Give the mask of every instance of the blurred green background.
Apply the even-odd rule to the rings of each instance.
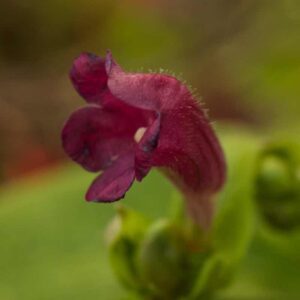
[[[124,294],[111,273],[103,240],[105,226],[114,212],[113,206],[88,204],[83,201],[85,190],[93,176],[68,162],[60,146],[60,129],[71,111],[84,103],[72,88],[68,78],[68,72],[74,58],[83,50],[103,55],[108,47],[124,68],[131,71],[167,70],[185,79],[193,87],[206,106],[212,119],[220,125],[226,122],[234,123],[237,128],[248,126],[258,132],[299,134],[300,50],[300,2],[296,0],[137,0],[43,0],[1,0],[0,21],[0,260],[0,300],[39,299],[120,299]],[[243,265],[240,280],[226,299],[268,299],[262,283],[267,281],[268,291],[278,286],[296,291],[297,282],[295,276],[268,277],[264,272],[258,273],[256,267],[264,265],[272,266],[274,261],[283,262],[273,266],[273,273],[282,269],[287,274],[296,274],[292,263],[271,248],[260,252],[261,243],[257,242],[254,247],[261,256],[252,255]],[[160,174],[154,172],[141,184],[136,184],[124,202],[155,217],[164,212],[169,198],[173,188]]]

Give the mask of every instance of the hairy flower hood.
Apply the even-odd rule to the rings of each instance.
[[[145,177],[152,167],[160,167],[185,195],[188,209],[191,215],[200,225],[207,227],[211,221],[213,204],[213,196],[222,186],[224,182],[226,169],[222,149],[204,112],[187,87],[175,78],[164,74],[152,74],[130,73],[124,72],[108,52],[105,60],[90,53],[83,53],[76,59],[70,72],[70,76],[76,91],[90,104],[75,111],[66,122],[62,132],[63,147],[68,155],[87,170],[94,172],[102,171],[100,175],[94,180],[87,192],[86,197],[87,201],[104,202],[111,202],[123,198],[135,179],[140,181]]]

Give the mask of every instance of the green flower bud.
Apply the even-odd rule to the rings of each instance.
[[[212,241],[203,239],[204,235],[202,235],[200,231],[198,236],[194,235],[196,230],[190,230],[190,224],[187,226],[180,226],[172,221],[168,220],[162,220],[155,223],[149,228],[141,245],[137,258],[137,262],[140,274],[145,286],[145,290],[148,290],[148,299],[205,299],[218,290],[228,285],[235,273],[237,262],[224,252],[211,248]]]
[[[142,287],[140,277],[137,270],[135,261],[138,248],[148,224],[144,217],[131,210],[124,207],[119,207],[117,216],[115,218],[108,227],[107,234],[109,242],[109,247],[110,261],[113,269],[120,282],[127,288],[136,292],[141,291]]]
[[[258,190],[261,197],[268,198],[276,199],[289,194],[291,183],[292,185],[292,175],[290,171],[288,163],[284,159],[274,155],[267,155],[262,158],[260,164],[257,176],[257,184],[259,188]]]
[[[136,292],[141,299],[207,299],[216,291],[228,285],[235,274],[240,261],[246,253],[253,234],[254,222],[254,211],[253,202],[254,182],[258,149],[258,143],[253,143],[252,139],[230,139],[224,143],[230,168],[227,183],[223,190],[216,199],[216,213],[213,225],[209,231],[203,232],[186,215],[182,199],[175,193],[171,207],[173,208],[169,219],[155,222],[151,225],[139,225],[141,218],[131,212],[124,215],[119,213],[118,220],[119,228],[111,248],[111,255],[114,268],[116,273],[125,286]]]
[[[138,262],[140,273],[147,287],[155,299],[176,299],[187,294],[193,284],[198,269],[205,259],[208,251],[198,251],[194,253],[193,245],[188,240],[181,228],[174,223],[167,220],[162,220],[153,224],[149,229],[139,251]]]
[[[278,142],[266,146],[261,155],[258,162],[256,181],[256,196],[257,202],[267,223],[273,227],[282,230],[289,230],[297,228],[300,226],[300,145],[296,143],[286,142]]]

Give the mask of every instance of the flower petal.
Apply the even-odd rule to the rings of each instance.
[[[223,152],[216,136],[202,108],[185,85],[173,77],[161,74],[139,74],[125,73],[113,59],[109,52],[106,58],[106,68],[108,76],[108,87],[114,96],[131,106],[154,111],[161,116],[159,137],[157,147],[150,153],[137,152],[137,161],[142,161],[137,178],[142,178],[150,166],[169,167],[168,174],[176,184],[185,194],[188,200],[188,206],[194,210],[193,215],[203,219],[203,214],[212,212],[210,199],[215,192],[221,188],[225,180],[226,168]],[[208,220],[196,220],[203,225],[210,222],[211,216],[206,216]]]
[[[191,214],[199,224],[207,227],[210,221],[213,209],[212,197],[223,185],[226,173],[226,167],[222,150],[217,138],[202,108],[185,85],[172,76],[161,74],[141,74],[125,73],[113,59],[109,51],[105,60],[87,53],[81,55],[75,62],[70,74],[75,87],[82,96],[89,102],[100,104],[102,108],[95,106],[79,110],[71,116],[63,131],[63,141],[66,152],[75,160],[89,170],[94,171],[103,169],[104,173],[94,181],[87,194],[87,201],[114,201],[122,197],[131,185],[135,176],[139,181],[148,173],[152,166],[161,167],[185,195],[187,200],[187,205]]]
[[[161,105],[161,97],[158,93],[165,84],[165,77],[159,74],[151,74],[129,73],[125,73],[118,64],[114,61],[110,52],[108,52],[106,58],[106,69],[108,77],[108,82],[107,82],[110,92],[116,97],[120,99],[124,102],[132,106],[148,110],[152,110],[156,111],[160,109]]]
[[[120,110],[104,110],[97,106],[89,106],[79,109],[72,114],[63,129],[62,136],[63,146],[66,152],[72,159],[80,164],[89,171],[98,171],[107,167],[112,163],[115,158],[126,152],[134,147],[134,143],[133,136],[136,130],[139,125],[129,121],[127,114]]]
[[[160,114],[156,118],[149,127],[148,127],[143,136],[137,145],[135,153],[135,164],[136,176],[137,180],[141,181],[147,174],[150,170],[152,166],[151,162],[152,154],[157,146],[160,133]]]
[[[225,163],[222,149],[204,112],[200,105],[194,98],[186,86],[175,78],[167,75],[159,74],[137,74],[125,73],[113,59],[109,52],[106,59],[106,68],[108,75],[108,85],[112,94],[133,107],[137,107],[156,111],[161,117],[159,144],[155,152],[156,156],[153,162],[158,166],[169,166],[176,170],[181,169],[181,175],[189,186],[194,190],[200,190],[205,189],[214,191],[221,187],[225,178]],[[189,168],[180,167],[181,161],[177,158],[176,153],[181,156],[185,155],[197,166],[197,173],[191,176]],[[172,153],[172,155],[165,155],[165,153]]]
[[[207,228],[211,222],[213,214],[213,194],[221,188],[225,180],[226,170],[224,156],[220,145],[209,123],[199,105],[190,101],[189,105],[183,103],[174,108],[162,117],[160,137],[158,146],[153,154],[152,161],[153,166],[164,167],[168,167],[167,174],[176,185],[186,196],[188,208],[191,216],[202,226]]]
[[[96,178],[90,187],[86,195],[87,201],[102,202],[112,202],[123,198],[127,190],[129,189],[133,182],[135,177],[134,160],[134,155],[133,151],[119,157],[114,163],[99,176]]]
[[[105,60],[93,54],[89,53],[83,53],[75,59],[72,67],[70,71],[70,77],[72,81],[75,88],[80,95],[89,102],[94,103],[100,103],[103,95],[107,90],[107,80],[108,78],[105,69]]]
[[[225,178],[225,165],[223,153],[219,143],[208,121],[201,110],[198,104],[191,102],[188,106],[183,103],[162,116],[161,129],[159,143],[153,157],[153,164],[156,166],[168,166],[180,173],[183,179],[190,189],[195,191],[204,190],[215,191],[221,187]],[[191,162],[195,167],[191,168]],[[189,160],[183,158],[186,156]]]

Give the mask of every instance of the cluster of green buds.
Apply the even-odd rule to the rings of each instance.
[[[226,288],[238,272],[238,267],[241,260],[246,254],[255,233],[255,224],[266,224],[271,228],[282,231],[296,231],[300,224],[300,143],[279,141],[265,144],[258,139],[250,136],[230,135],[223,138],[223,145],[225,149],[228,166],[228,179],[224,189],[216,198],[216,212],[211,229],[203,231],[186,215],[183,205],[177,205],[184,202],[176,193],[176,213],[166,218],[158,220],[149,220],[144,216],[121,205],[118,209],[117,214],[109,227],[110,235],[109,249],[111,264],[118,279],[129,292],[131,299],[147,299],[151,300],[168,299],[207,299],[220,290]],[[258,215],[263,222],[257,223]]]
[[[299,229],[300,223],[300,144],[295,141],[278,141],[267,144],[261,152],[258,161],[257,173],[255,185],[257,202],[263,217],[267,224],[272,227],[282,231],[289,231]]]
[[[225,265],[215,254],[210,238],[197,227],[187,219],[166,218],[150,222],[138,213],[123,207],[119,207],[117,215],[109,227],[109,234],[112,238],[110,242],[110,259],[116,275],[122,284],[138,299],[197,299],[202,295],[209,294],[212,290],[225,284]]]

